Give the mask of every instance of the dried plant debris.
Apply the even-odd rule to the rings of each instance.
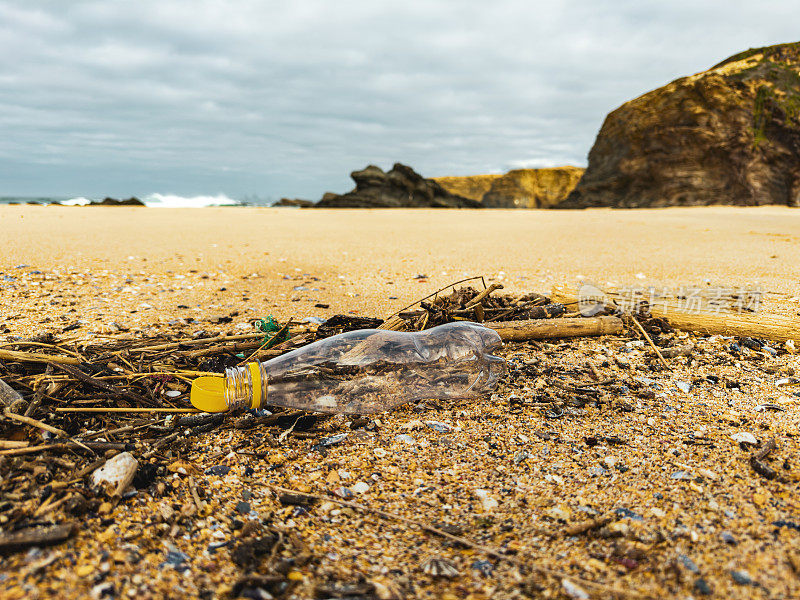
[[[549,298],[537,293],[527,293],[519,295],[498,294],[497,290],[504,289],[501,284],[493,284],[485,289],[480,291],[470,286],[458,288],[446,295],[438,295],[420,302],[418,309],[401,311],[398,316],[405,321],[405,327],[410,330],[422,330],[458,320],[466,320],[478,322],[487,322],[555,318],[565,315],[565,307],[560,304],[552,303]]]
[[[270,357],[316,338],[314,327],[291,325],[289,342],[264,350],[265,334],[219,335],[223,330],[142,337],[118,332],[106,338],[49,337],[46,341],[12,340],[1,347],[0,378],[22,397],[0,423],[0,583],[4,598],[68,597],[283,598],[491,598],[495,597],[656,598],[680,597],[759,598],[800,596],[800,505],[798,499],[800,357],[785,348],[755,340],[682,334],[642,314],[636,317],[670,366],[667,370],[635,327],[627,335],[507,344],[502,351],[509,369],[493,396],[471,400],[410,404],[383,415],[324,417],[274,409],[236,416],[149,412],[62,413],[56,407],[178,409],[187,407],[188,382],[198,373],[232,367],[254,352]],[[484,319],[530,318],[531,309],[549,305],[547,298],[505,299],[496,288],[471,306],[481,291],[461,291],[428,300],[420,313],[400,315],[410,329],[431,327],[440,320],[475,319],[481,305]],[[120,478],[105,478],[119,457]],[[361,325],[342,319],[330,331]]]

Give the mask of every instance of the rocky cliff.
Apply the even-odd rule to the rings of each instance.
[[[454,194],[446,190],[434,180],[424,178],[408,166],[396,163],[390,171],[385,172],[377,166],[371,165],[362,170],[351,173],[351,177],[356,183],[355,189],[342,195],[327,192],[315,206],[323,208],[337,207],[342,208],[387,208],[410,207],[455,208],[481,208],[481,202]]]
[[[567,167],[532,169],[520,169],[512,170],[503,175],[482,175],[459,177],[446,177],[434,178],[448,191],[481,201],[484,207],[499,208],[547,208],[562,202],[575,187],[584,171],[580,167],[566,166]]]
[[[589,154],[588,169],[575,189],[559,207],[574,208],[599,206],[630,207],[725,204],[738,205],[760,205],[767,204],[800,205],[800,46],[799,42],[749,50],[731,57],[706,71],[680,79],[628,102],[608,115]]]

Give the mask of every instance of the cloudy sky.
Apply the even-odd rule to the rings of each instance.
[[[153,193],[285,196],[318,199],[326,189],[341,192],[352,188],[348,173],[371,162],[388,169],[395,160],[407,163],[426,176],[496,172],[524,166],[582,165],[605,115],[623,102],[678,77],[702,70],[743,49],[799,39],[797,0],[759,2],[684,0],[586,0],[537,2],[530,0],[404,0],[398,3],[375,0],[203,1],[199,0],[0,1],[0,195],[144,195]]]

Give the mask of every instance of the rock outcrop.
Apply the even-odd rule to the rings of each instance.
[[[800,205],[800,46],[799,42],[749,50],[731,57],[706,71],[680,79],[628,102],[608,115],[589,154],[588,169],[575,189],[559,207],[570,208],[597,207],[636,207],[725,204],[736,205]]]
[[[459,177],[446,177],[434,178],[448,191],[480,201],[485,208],[549,208],[562,202],[575,187],[584,172],[583,168],[568,166],[555,168],[527,169],[518,169],[512,170],[503,175],[483,175]]]
[[[356,185],[355,189],[343,195],[327,192],[315,206],[322,208],[388,208],[411,207],[456,208],[481,208],[481,203],[475,200],[450,193],[434,180],[424,178],[411,168],[397,162],[390,171],[385,172],[377,166],[371,165],[362,170],[350,174]]]
[[[133,197],[122,200],[107,197],[100,201],[93,201],[88,204],[88,206],[146,206],[140,199]]]
[[[312,207],[316,204],[313,202],[308,200],[296,198],[281,198],[279,201],[273,204],[274,207],[308,208]]]

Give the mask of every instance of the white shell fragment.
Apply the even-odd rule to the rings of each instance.
[[[113,497],[120,497],[130,485],[136,473],[139,463],[129,452],[123,452],[106,461],[106,463],[95,471],[92,476],[92,484],[97,487],[101,488],[106,494]]]
[[[737,432],[729,437],[734,441],[738,443],[745,443],[753,445],[757,445],[757,441],[755,437],[752,433],[746,432]]]
[[[485,512],[490,512],[494,509],[498,507],[499,504],[497,500],[491,496],[490,496],[488,491],[483,489],[475,489],[474,494],[481,502],[482,507]]]

